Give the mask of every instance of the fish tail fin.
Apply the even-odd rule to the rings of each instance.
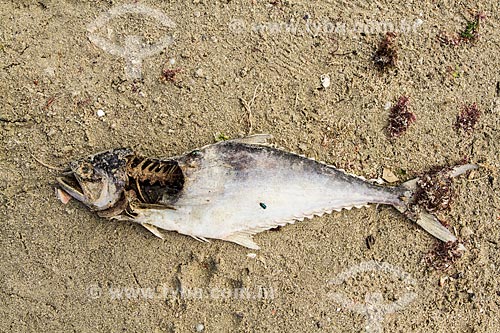
[[[403,193],[400,204],[395,205],[395,208],[405,215],[420,226],[431,235],[444,242],[455,242],[458,240],[456,236],[451,233],[437,218],[437,217],[418,204],[419,198],[422,189],[419,183],[420,178],[416,178],[403,183],[400,187]],[[472,164],[465,164],[463,165],[457,166],[445,171],[441,176],[444,177],[453,178],[465,173],[470,170],[477,169],[479,166]],[[465,247],[461,244],[459,244],[459,249],[465,250]]]

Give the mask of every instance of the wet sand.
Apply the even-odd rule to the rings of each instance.
[[[167,35],[175,39],[166,49],[142,60],[141,79],[132,79],[125,70],[128,62],[103,50],[90,40],[88,28],[100,14],[127,2],[58,1],[1,1],[0,6],[0,213],[1,220],[0,331],[25,332],[149,331],[154,332],[265,332],[364,332],[367,313],[353,305],[409,301],[401,306],[388,306],[381,327],[390,332],[500,332],[500,245],[499,160],[500,142],[500,64],[499,3],[485,0],[470,8],[459,2],[392,3],[271,1],[166,3],[153,0],[141,3],[159,11],[176,23],[173,28],[145,15],[129,14],[113,18],[94,33],[118,45],[134,45],[127,35],[138,35],[150,45]],[[380,206],[336,213],[259,234],[254,239],[263,248],[256,252],[222,241],[203,243],[176,233],[167,233],[164,242],[137,225],[101,219],[74,200],[65,206],[54,197],[55,172],[34,160],[61,167],[72,159],[111,148],[128,146],[148,156],[169,157],[212,142],[222,136],[237,138],[251,133],[271,133],[278,146],[327,162],[367,178],[381,178],[384,168],[393,171],[403,182],[439,165],[454,165],[465,158],[483,168],[455,181],[455,198],[450,210],[439,215],[465,242],[468,252],[445,272],[429,268],[424,259],[438,242],[391,208]],[[386,134],[389,109],[403,95],[409,96],[410,109],[417,119],[399,139],[389,140]],[[381,73],[371,59],[389,24],[400,30],[396,41],[399,55],[396,68]],[[436,36],[442,32],[457,36],[478,11],[486,13],[477,42],[443,46]],[[455,129],[455,118],[464,105],[476,103],[481,113],[478,125],[469,135]],[[332,84],[322,89],[320,76],[329,75]],[[165,69],[174,70],[173,76],[161,79]],[[344,302],[334,295],[341,295],[355,303]],[[372,236],[375,242],[367,247],[366,238]]]

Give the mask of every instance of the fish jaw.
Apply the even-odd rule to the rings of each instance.
[[[83,203],[93,210],[95,211],[99,211],[108,209],[114,205],[120,200],[120,196],[115,194],[120,191],[119,190],[114,182],[109,179],[104,179],[101,183],[96,186],[90,186],[87,183],[87,187],[71,185],[69,183],[69,177],[57,177],[56,179],[61,189],[75,199]]]
[[[75,199],[84,203],[86,199],[83,193],[82,194],[83,190],[79,189],[74,185],[70,185],[68,179],[68,177],[57,177],[56,180],[63,191],[65,192]]]
[[[122,200],[128,183],[128,177],[126,173],[126,169],[127,157],[132,154],[131,150],[122,148],[124,149],[115,149],[92,155],[82,159],[70,162],[68,167],[62,175],[56,179],[61,189],[77,200],[83,203],[91,209],[95,211],[100,211],[109,209]]]

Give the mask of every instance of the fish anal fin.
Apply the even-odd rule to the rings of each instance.
[[[311,219],[315,216],[321,216],[325,214],[331,214],[333,210],[338,211],[345,209],[349,210],[353,208],[357,208],[368,207],[368,203],[359,203],[361,204],[350,206],[345,207],[341,207],[334,209],[326,209],[315,211],[305,213],[274,221],[248,229],[241,231],[233,233],[230,235],[219,239],[227,241],[233,242],[251,249],[260,249],[260,247],[254,242],[252,238],[255,234],[278,227],[284,226],[289,224],[293,224],[297,221],[304,221],[304,219]]]
[[[199,236],[189,235],[190,236],[196,240],[200,242],[210,242],[209,240],[204,237]]]
[[[241,138],[237,138],[229,141],[247,144],[251,144],[258,145],[268,146],[270,145],[269,140],[272,139],[272,135],[268,134],[256,134],[248,136]]]
[[[232,234],[223,238],[223,240],[233,242],[240,245],[251,249],[258,250],[261,248],[253,241],[252,236],[254,235],[244,232],[236,232]]]
[[[164,239],[164,237],[162,233],[158,230],[156,226],[147,223],[143,223],[142,226],[146,228],[149,231],[156,236],[161,239]]]

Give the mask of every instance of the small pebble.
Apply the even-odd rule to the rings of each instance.
[[[169,63],[172,65],[174,65],[176,61],[175,58],[171,58],[170,60],[169,58]]]
[[[248,258],[255,259],[257,255],[256,253],[248,253],[247,256]]]
[[[327,88],[330,86],[331,82],[330,80],[330,76],[326,74],[324,74],[320,76],[320,79],[322,87],[326,89]]]
[[[476,295],[471,289],[467,290],[468,298],[468,300],[469,302],[473,302],[475,300],[476,296]]]
[[[384,110],[388,110],[392,107],[392,103],[391,102],[387,102],[384,106]]]
[[[70,145],[64,145],[66,146],[62,147],[62,153],[67,154],[72,152],[73,151],[73,147]]]
[[[45,69],[45,73],[50,77],[55,77],[55,69],[52,67],[48,67],[46,68]]]
[[[439,286],[442,287],[444,286],[446,282],[449,278],[448,276],[443,276],[439,278]]]
[[[399,179],[390,169],[384,168],[383,171],[382,179],[389,183],[392,183],[398,181]]]
[[[464,238],[466,238],[473,235],[473,232],[471,228],[467,227],[463,227],[461,230],[461,236]]]
[[[52,128],[47,132],[47,136],[51,137],[55,135],[56,134],[56,130],[53,128]]]
[[[101,109],[98,109],[97,111],[97,115],[98,117],[102,117],[105,116],[105,112]]]
[[[196,78],[200,78],[202,77],[204,73],[202,69],[200,68],[199,68],[195,71],[194,75]]]
[[[202,332],[204,329],[204,325],[200,323],[196,325],[196,331],[198,332]]]

